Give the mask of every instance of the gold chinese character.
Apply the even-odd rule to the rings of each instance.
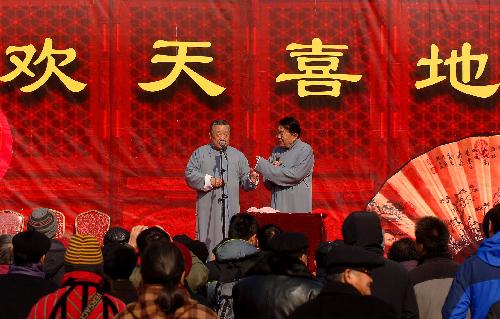
[[[419,89],[436,84],[446,79],[446,76],[438,76],[438,66],[442,63],[449,66],[450,78],[450,83],[453,88],[463,93],[478,97],[485,98],[492,96],[497,90],[500,84],[487,85],[481,86],[473,85],[469,85],[471,72],[471,61],[478,61],[478,68],[474,77],[476,80],[480,78],[485,69],[488,58],[488,54],[471,55],[471,47],[470,43],[464,43],[462,46],[462,56],[458,58],[457,50],[452,50],[450,58],[449,58],[444,61],[438,57],[439,49],[435,44],[431,44],[431,55],[430,59],[424,58],[419,59],[417,66],[429,66],[430,74],[428,79],[415,82],[415,87]],[[462,63],[461,74],[462,72],[461,83],[457,78],[457,64]]]
[[[443,63],[443,60],[438,58],[439,50],[436,44],[431,44],[431,55],[430,59],[424,58],[419,59],[417,66],[429,66],[430,74],[428,79],[424,80],[417,81],[415,84],[416,88],[419,89],[436,84],[446,79],[446,76],[438,76],[438,68],[439,64]]]
[[[292,43],[287,46],[286,50],[291,51],[290,56],[297,57],[298,67],[299,71],[306,72],[299,74],[288,74],[282,73],[276,78],[276,82],[281,82],[291,80],[298,80],[298,95],[302,97],[314,95],[327,95],[337,97],[340,95],[341,80],[352,82],[357,82],[361,79],[362,75],[356,75],[333,73],[338,70],[339,62],[339,57],[344,55],[337,50],[348,50],[348,45],[323,45],[319,38],[314,38],[311,45],[305,45]],[[310,91],[306,89],[311,86],[325,86],[330,88],[330,90],[324,91]],[[304,49],[309,51],[295,51]]]
[[[53,55],[64,55],[67,57],[57,65],[61,67],[65,66],[75,60],[76,56],[76,51],[72,48],[64,50],[57,50],[52,48],[52,39],[46,37],[42,51],[38,59],[33,62],[34,66],[40,64],[42,61],[47,60],[47,64],[45,72],[38,80],[31,84],[19,88],[23,92],[32,92],[36,90],[46,83],[52,74],[56,75],[71,92],[81,92],[86,86],[86,84],[72,79],[65,74],[56,66],[56,62]],[[31,43],[30,45],[18,47],[16,46],[9,46],[6,51],[6,56],[14,52],[24,52],[25,54],[24,61],[14,55],[10,55],[10,60],[17,68],[2,77],[0,77],[0,81],[7,82],[11,81],[22,73],[24,73],[31,77],[35,77],[35,75],[28,67],[36,51],[35,47]]]
[[[187,56],[187,48],[207,48],[211,46],[211,42],[183,42],[173,41],[157,40],[154,44],[153,48],[178,47],[178,53],[176,56],[172,56],[157,54],[151,59],[151,63],[173,62],[175,64],[171,72],[163,79],[157,81],[146,83],[137,83],[144,90],[152,92],[160,91],[170,86],[178,77],[183,70],[210,96],[219,96],[225,89],[225,88],[216,84],[205,78],[184,64],[191,62],[208,63],[213,61],[213,57],[201,56]]]

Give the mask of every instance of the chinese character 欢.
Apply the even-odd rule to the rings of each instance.
[[[297,58],[299,72],[300,71],[306,72],[298,74],[288,74],[282,73],[276,78],[276,82],[281,82],[291,80],[298,80],[298,95],[302,97],[314,95],[325,95],[337,97],[340,95],[341,80],[352,82],[357,82],[361,79],[362,75],[353,75],[347,74],[331,73],[337,71],[339,64],[339,57],[344,55],[340,50],[348,50],[348,45],[323,45],[319,38],[313,38],[311,45],[305,45],[294,43],[289,44],[285,50],[292,51],[289,56]],[[311,86],[322,86],[329,87],[331,90],[319,91],[309,91],[307,88]],[[308,50],[306,51],[297,51],[299,50]]]
[[[170,86],[178,77],[182,71],[186,72],[209,96],[219,96],[225,89],[225,88],[216,84],[205,78],[186,65],[186,63],[196,62],[199,63],[209,63],[213,61],[213,57],[203,56],[188,56],[187,51],[188,47],[193,48],[207,48],[211,46],[211,42],[183,42],[173,41],[157,40],[152,47],[156,49],[170,47],[178,47],[178,52],[176,56],[172,56],[160,54],[155,54],[151,60],[152,63],[161,63],[166,62],[175,63],[174,67],[166,77],[157,81],[145,83],[137,83],[141,88],[146,91],[154,92],[162,90]]]
[[[416,66],[429,66],[429,77],[424,80],[416,81],[415,88],[419,89],[436,84],[446,79],[446,76],[438,76],[438,66],[441,64],[449,66],[450,85],[457,90],[463,93],[482,98],[487,98],[493,95],[497,90],[500,84],[485,85],[481,86],[469,84],[471,76],[471,61],[478,61],[478,68],[474,77],[476,80],[480,78],[484,71],[488,58],[488,54],[471,55],[471,45],[465,42],[462,46],[462,55],[459,57],[456,50],[452,50],[449,58],[443,61],[439,56],[439,48],[434,44],[431,45],[431,54],[430,58],[420,58]],[[457,64],[461,63],[461,83],[457,77]]]
[[[38,58],[33,63],[33,65],[39,65],[42,61],[47,60],[47,65],[44,73],[38,80],[33,83],[19,88],[23,92],[32,92],[36,90],[46,83],[52,74],[55,74],[71,92],[81,92],[86,86],[86,84],[75,80],[63,73],[58,67],[64,67],[76,59],[76,51],[72,48],[61,50],[52,49],[52,38],[46,38],[44,44],[43,48]],[[13,80],[22,73],[24,73],[30,77],[35,77],[35,75],[28,67],[36,52],[35,48],[32,44],[25,46],[9,46],[6,50],[6,55],[16,52],[24,52],[25,56],[22,61],[17,55],[11,55],[10,60],[16,67],[12,72],[0,77],[0,81],[8,82]],[[56,65],[56,61],[53,55],[65,55],[65,59]]]

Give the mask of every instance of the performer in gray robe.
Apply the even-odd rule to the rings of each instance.
[[[301,131],[298,121],[291,117],[287,117],[280,120],[278,128],[278,138],[279,146],[273,149],[272,153],[268,160],[261,157],[257,157],[257,164],[254,170],[262,174],[266,188],[270,189],[272,193],[271,203],[271,207],[282,212],[312,212],[312,175],[314,163],[314,156],[313,151],[310,145],[300,140],[300,135]]]
[[[254,172],[250,173],[248,161],[241,151],[228,145],[230,128],[228,123],[223,120],[218,120],[211,123],[210,137],[211,143],[200,147],[194,151],[188,162],[185,173],[185,179],[188,185],[197,191],[196,212],[196,231],[197,239],[205,243],[210,251],[226,237],[230,219],[235,214],[240,213],[239,196],[239,188],[241,187],[246,191],[255,189],[258,183],[258,174]],[[222,189],[228,197],[226,198],[225,234],[223,234],[222,204],[220,200],[222,196]],[[224,185],[220,178],[221,170],[221,156],[222,163]],[[225,154],[221,153],[221,149],[225,149]]]

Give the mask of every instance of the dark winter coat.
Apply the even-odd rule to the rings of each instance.
[[[256,247],[244,240],[238,239],[231,239],[222,243],[216,247],[215,252],[216,260],[210,263],[209,270],[209,278],[213,279],[207,285],[207,297],[212,307],[221,318],[233,318],[233,307],[232,290],[237,281],[256,263],[259,257],[259,251]]]
[[[50,248],[45,256],[43,269],[45,273],[45,278],[55,283],[58,287],[62,287],[62,279],[65,273],[63,265],[64,263],[64,256],[66,249],[62,242],[56,239],[52,239]]]
[[[270,255],[262,259],[258,264],[247,273],[248,276],[242,279],[235,285],[233,290],[234,308],[235,319],[282,319],[286,318],[296,309],[301,305],[315,298],[320,292],[323,285],[313,279],[305,264],[296,258],[281,256]]]
[[[15,273],[0,275],[0,319],[25,319],[29,315],[31,307],[42,297],[56,290],[58,286],[52,282],[43,278],[43,273],[41,265],[38,265],[41,276],[34,275],[30,275],[31,269],[27,269],[23,274]]]
[[[209,270],[208,281],[230,282],[238,279],[255,264],[259,256],[259,252],[257,248],[246,241],[239,239],[230,239],[218,245],[214,250],[216,259],[206,264]]]
[[[290,319],[329,319],[333,318],[338,319],[364,319],[368,318],[375,319],[396,319],[398,318],[394,310],[388,304],[377,298],[372,296],[362,296],[353,286],[338,282],[327,282],[320,294],[314,299],[301,306],[291,314]]]
[[[400,264],[391,260],[385,259],[384,265],[371,270],[373,282],[372,287],[372,294],[392,306],[396,312],[398,317],[404,319],[419,319],[419,314],[414,289],[408,273],[404,267]],[[348,216],[345,221],[342,228],[343,239],[346,244],[362,247],[383,257],[383,251],[382,247],[383,237],[380,221],[376,214],[367,212],[357,212]]]
[[[410,277],[414,286],[416,296],[419,309],[420,319],[432,319],[441,317],[441,311],[456,272],[458,268],[458,264],[452,261],[450,254],[444,253],[439,255],[423,257],[416,268],[410,272]]]

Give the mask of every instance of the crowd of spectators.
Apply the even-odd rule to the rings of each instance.
[[[93,236],[78,234],[65,238],[56,238],[56,220],[48,209],[36,209],[31,214],[26,231],[17,234],[0,236],[0,319],[51,318],[109,318],[128,319],[147,318],[210,319],[214,318],[231,319],[395,318],[413,319],[460,318],[500,319],[500,203],[487,212],[482,225],[485,238],[474,255],[461,264],[455,263],[449,249],[450,231],[446,223],[436,217],[426,216],[416,221],[414,236],[396,240],[385,256],[382,225],[377,214],[365,211],[351,212],[342,223],[342,239],[319,243],[313,260],[308,259],[309,240],[304,233],[285,231],[276,225],[259,225],[252,215],[243,212],[232,217],[229,227],[229,236],[209,252],[204,243],[183,235],[170,236],[168,227],[136,225],[130,230],[119,227],[111,227],[103,239],[103,247]]]

